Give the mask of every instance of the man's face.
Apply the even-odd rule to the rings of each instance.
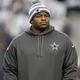
[[[42,29],[46,28],[49,24],[49,19],[50,17],[48,13],[44,12],[40,12],[34,16],[31,22],[33,26],[37,29],[44,28]]]

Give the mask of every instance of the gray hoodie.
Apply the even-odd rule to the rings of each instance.
[[[4,56],[3,66],[4,74],[4,80],[75,80],[76,73],[77,69],[77,54],[75,48],[72,43],[70,39],[66,35],[59,32],[55,30],[54,29],[53,27],[49,27],[49,30],[45,33],[43,35],[39,36],[31,31],[32,30],[25,31],[24,33],[13,40],[7,49]]]

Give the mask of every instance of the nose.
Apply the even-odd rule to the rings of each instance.
[[[42,20],[46,20],[46,17],[44,16],[41,17]]]

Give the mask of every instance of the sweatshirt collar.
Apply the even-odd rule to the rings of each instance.
[[[49,27],[42,35],[41,33],[41,37],[43,35],[45,35],[53,31],[54,31],[54,27],[53,26],[49,26]],[[30,28],[28,28],[26,32],[30,35],[37,36],[39,35],[35,33],[31,30],[31,26]]]

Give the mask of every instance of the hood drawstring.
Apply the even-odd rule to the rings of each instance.
[[[42,42],[41,49],[41,58],[43,55],[43,44],[44,36],[42,36],[41,41]]]
[[[38,36],[38,43],[37,54],[38,58],[39,56],[42,57],[43,55],[43,46],[44,36]]]
[[[38,46],[37,51],[37,55],[39,58],[39,51],[40,53],[39,49],[40,51],[40,47],[39,44],[40,46],[39,39],[39,35],[38,37]]]

